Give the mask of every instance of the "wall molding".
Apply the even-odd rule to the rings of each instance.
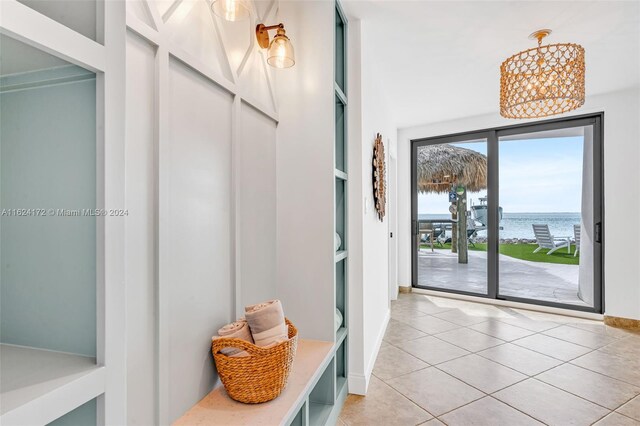
[[[252,41],[240,67],[237,71],[227,63],[234,80],[229,79],[201,61],[170,40],[165,28],[162,19],[157,24],[158,30],[151,27],[128,10],[126,17],[127,28],[141,37],[154,46],[166,46],[169,54],[208,79],[226,90],[233,95],[239,95],[242,101],[252,106],[273,120],[277,123],[279,119],[275,94],[275,85],[266,69],[266,63],[263,53],[259,51],[262,61],[263,71],[267,80],[268,89],[271,95],[272,107],[257,99],[249,92],[244,89],[238,82],[245,68],[248,58],[253,51],[255,42]],[[275,19],[276,8],[271,5],[268,9],[265,19]],[[226,53],[223,37],[219,37],[222,47]],[[215,24],[216,34],[219,34],[219,27]],[[147,5],[150,10],[154,9],[152,5]],[[214,24],[216,20],[212,17]]]
[[[375,363],[377,359],[383,340],[390,318],[390,309],[387,309],[382,325],[378,333],[374,347],[366,366],[365,367],[365,374],[351,373],[348,374],[348,378],[349,394],[366,395]]]
[[[366,395],[368,387],[369,381],[366,375],[357,373],[348,373],[348,388],[350,394],[362,395]]]
[[[631,330],[640,330],[640,320],[620,317],[604,315],[604,322],[605,324],[613,327]]]
[[[172,62],[179,63],[214,86],[232,96],[231,117],[231,169],[230,230],[231,276],[230,285],[231,300],[220,303],[228,303],[231,309],[229,321],[233,321],[243,310],[242,299],[242,249],[240,235],[240,195],[243,189],[239,173],[242,158],[240,148],[243,135],[242,106],[247,105],[277,125],[279,120],[274,85],[263,54],[256,46],[255,37],[250,39],[238,70],[233,66],[229,57],[230,50],[226,45],[224,23],[212,13],[206,0],[199,0],[206,3],[208,13],[193,21],[185,21],[183,25],[179,19],[194,19],[194,15],[187,18],[182,7],[193,7],[193,3],[176,0],[165,10],[161,10],[158,3],[153,0],[132,0],[139,4],[127,1],[126,22],[127,31],[152,47],[155,51],[154,144],[155,148],[154,173],[156,184],[154,191],[154,207],[156,212],[155,235],[155,273],[157,346],[156,351],[157,372],[156,393],[149,396],[154,399],[156,422],[162,425],[171,423],[171,384],[169,380],[171,364],[170,355],[171,343],[169,311],[171,306],[170,293],[172,283],[168,280],[169,253],[167,249],[170,237],[167,230],[170,218],[169,177],[165,171],[169,168],[171,143],[168,125],[172,111],[169,96],[169,70]],[[210,62],[187,44],[181,44],[176,41],[176,30],[192,31],[194,22],[200,30],[211,31],[216,50],[215,63]],[[263,100],[245,86],[249,84],[242,77],[251,72],[265,76]],[[254,19],[276,21],[277,0],[272,0],[262,18],[252,4]],[[251,55],[259,55],[262,64],[252,66]],[[256,140],[257,145],[263,141]]]

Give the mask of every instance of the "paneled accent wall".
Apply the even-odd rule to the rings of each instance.
[[[226,23],[211,12],[208,0],[127,1],[127,107],[126,170],[127,206],[130,212],[127,230],[127,303],[128,423],[132,425],[169,424],[219,384],[208,343],[219,327],[241,315],[244,305],[275,297],[276,239],[276,128],[278,117],[271,71],[252,33],[258,21],[278,22],[276,1],[253,1],[251,19]]]

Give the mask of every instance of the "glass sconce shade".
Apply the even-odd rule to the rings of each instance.
[[[250,13],[249,7],[246,3],[246,0],[215,0],[211,5],[213,12],[218,16],[228,21],[237,21],[245,19],[249,17]]]
[[[292,67],[295,63],[294,49],[288,37],[284,35],[284,31],[278,31],[278,33],[271,42],[267,52],[267,63],[276,68],[287,68]]]

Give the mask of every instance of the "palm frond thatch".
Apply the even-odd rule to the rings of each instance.
[[[462,184],[469,192],[477,192],[487,188],[487,160],[486,156],[476,151],[447,144],[424,146],[418,148],[417,159],[417,183],[418,191],[422,193],[448,193],[452,184]]]

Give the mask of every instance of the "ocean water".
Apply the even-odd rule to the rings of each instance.
[[[573,224],[580,224],[580,213],[510,213],[504,212],[500,225],[503,229],[500,232],[500,239],[506,239],[521,238],[534,239],[532,224],[548,224],[551,234],[557,237],[568,236],[574,237]],[[450,215],[442,214],[419,214],[419,219],[450,219]],[[485,238],[487,231],[479,231],[478,235]]]

